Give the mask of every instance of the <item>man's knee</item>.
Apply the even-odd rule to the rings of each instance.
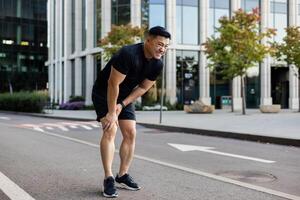
[[[123,136],[124,140],[126,140],[132,142],[135,140],[136,136],[136,129],[134,128],[127,128],[129,129],[125,129],[123,132]]]
[[[103,131],[102,139],[103,138],[109,140],[114,140],[117,130],[117,125],[113,125],[113,127],[111,127],[111,129]]]

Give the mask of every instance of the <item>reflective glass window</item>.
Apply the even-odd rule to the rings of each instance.
[[[9,84],[13,89],[13,91],[40,89],[45,89],[48,75],[45,65],[47,58],[48,51],[46,46],[47,42],[47,23],[46,18],[47,14],[46,10],[47,4],[47,0],[0,0],[0,79],[0,92],[9,91]]]
[[[185,104],[189,104],[191,103],[199,98],[199,52],[195,51],[187,51],[177,50],[176,53],[176,92],[178,103]]]
[[[94,27],[95,33],[95,43],[96,43],[95,45],[96,47],[98,42],[101,38],[101,28],[102,30],[101,23],[101,0],[95,0],[95,15],[94,13],[95,19],[95,23]]]
[[[223,16],[229,16],[229,0],[217,1],[219,0],[210,0],[209,11],[209,21],[210,19],[209,28],[209,35],[212,35],[216,33],[215,29],[220,26],[219,21],[219,19]]]
[[[198,34],[199,36],[198,27],[198,22],[199,18],[198,13],[198,1],[196,0],[191,0],[187,1],[177,0],[176,12],[177,32],[177,42],[181,44],[198,44]]]
[[[216,32],[216,28],[220,27],[219,19],[224,16],[229,16],[230,9],[229,11],[230,4],[229,0],[225,0],[221,1],[217,0],[210,0],[209,11],[209,36],[215,35],[213,36],[218,37],[219,33]],[[224,80],[222,75],[217,71],[215,72],[211,72],[210,75],[210,93],[212,101],[212,104],[217,108],[221,108],[221,103],[220,105],[221,97],[224,96],[230,96],[230,83],[228,80]]]
[[[277,30],[276,34],[277,33],[274,37],[274,41],[281,42],[283,37],[285,36],[285,32],[284,28],[287,27],[287,1],[285,0],[272,0],[270,4],[271,8],[271,12],[269,16],[269,25],[271,28],[275,28]]]
[[[242,0],[241,2],[241,6],[243,10],[248,11],[246,12],[253,10],[251,9],[258,8],[259,6],[259,0]]]
[[[146,27],[147,28],[155,26],[161,26],[165,27],[165,0],[142,0],[141,5],[141,19],[142,25]]]
[[[119,25],[124,25],[129,23],[130,21],[130,0],[112,0],[112,5],[111,3],[112,9],[112,24]]]
[[[300,4],[298,4],[298,20],[297,21],[299,27],[300,24]]]
[[[154,0],[150,0],[149,9],[149,27],[158,26],[165,26],[165,1]]]
[[[73,54],[75,51],[75,31],[76,33],[75,28],[75,1],[71,1],[71,17],[72,23],[71,21],[72,25],[72,32],[71,30],[72,37],[71,42],[72,40],[71,45],[72,43],[71,47],[71,50]],[[55,42],[54,43],[55,45]]]
[[[229,1],[227,0],[210,0],[209,4],[211,8],[225,9],[229,9]]]
[[[86,15],[86,0],[82,0],[82,50],[85,50],[86,46],[86,32],[87,28],[86,25],[87,27],[86,18],[87,20]]]

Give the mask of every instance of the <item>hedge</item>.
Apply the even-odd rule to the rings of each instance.
[[[0,94],[0,110],[12,111],[21,112],[30,112],[41,113],[46,105],[47,103],[48,97],[46,92],[16,92],[12,94],[8,93],[6,93]]]

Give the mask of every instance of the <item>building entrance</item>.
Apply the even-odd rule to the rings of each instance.
[[[289,74],[289,68],[287,67],[271,67],[271,95],[273,100],[273,104],[280,104],[281,106],[281,108],[288,108],[289,88],[289,78],[288,80]]]

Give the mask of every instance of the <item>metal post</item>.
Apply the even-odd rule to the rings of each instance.
[[[162,110],[163,106],[164,94],[165,80],[166,64],[166,56],[164,56],[163,59],[163,67],[161,87],[161,96],[160,109],[160,113],[159,122],[161,125],[162,121]]]

